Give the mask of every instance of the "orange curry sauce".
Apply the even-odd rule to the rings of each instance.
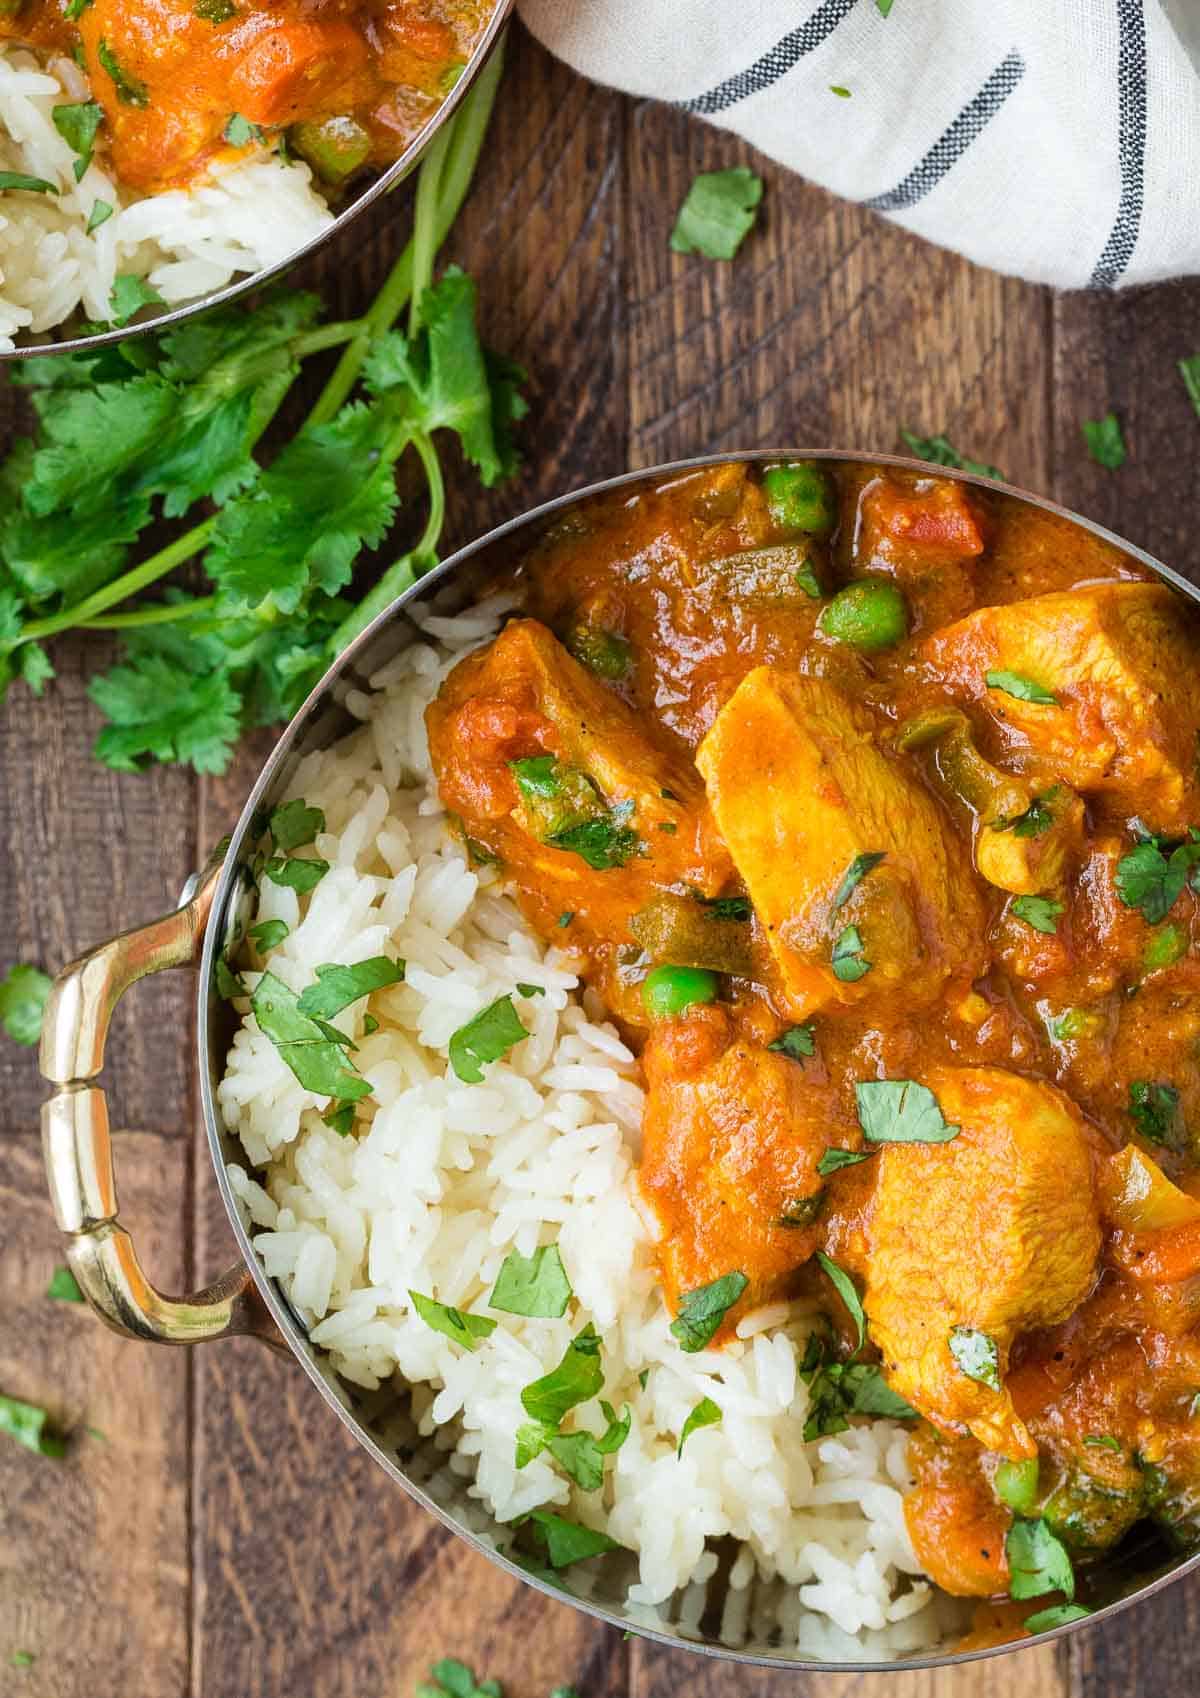
[[[327,182],[336,183],[363,165],[383,166],[398,158],[453,85],[494,8],[491,0],[135,0],[87,0],[68,8],[62,0],[25,0],[15,8],[0,8],[0,37],[73,54],[90,78],[93,98],[105,108],[101,135],[118,178],[132,188],[148,192],[189,183],[231,147],[225,135],[235,114],[270,141],[284,133]]]
[[[851,466],[793,468],[807,494],[796,507],[761,469],[731,464],[684,476],[647,494],[615,494],[568,513],[515,572],[524,605],[495,641],[458,665],[428,715],[439,786],[475,852],[497,857],[540,935],[567,950],[640,1053],[648,1093],[640,1181],[668,1305],[735,1270],[748,1281],[717,1342],[755,1305],[798,1297],[831,1315],[843,1361],[854,1355],[855,1327],[815,1258],[820,1250],[853,1278],[867,1314],[866,1362],[924,1418],[914,1429],[908,1522],[921,1563],[950,1592],[989,1598],[1009,1590],[1008,1536],[1016,1518],[1043,1522],[1079,1563],[1149,1519],[1180,1542],[1200,1528],[1200,1204],[1192,1197],[1200,1140],[1200,938],[1189,827],[1200,822],[1195,765],[1200,714],[1200,619],[1187,602],[1113,548],[1054,515],[938,477]],[[687,966],[707,998],[665,1015],[641,994],[650,971]],[[856,624],[844,588],[863,579],[888,599],[891,630]],[[895,1081],[883,1141],[869,1141],[856,1085]],[[897,1116],[903,1080],[923,1088]]]

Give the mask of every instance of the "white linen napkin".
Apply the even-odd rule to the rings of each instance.
[[[632,93],[674,103],[744,137],[763,152],[846,198],[862,202],[933,241],[998,270],[1062,287],[1117,287],[1200,271],[1200,0],[893,0],[887,17],[872,0],[519,0],[520,15],[543,44],[586,76]]]

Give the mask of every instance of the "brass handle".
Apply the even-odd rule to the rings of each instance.
[[[99,946],[59,972],[44,1015],[40,1053],[41,1074],[56,1088],[42,1110],[43,1152],[56,1220],[68,1237],[67,1258],[81,1290],[101,1318],[122,1335],[159,1343],[183,1344],[252,1333],[280,1346],[284,1345],[245,1265],[238,1264],[208,1288],[181,1299],[161,1295],[144,1275],[129,1233],[120,1225],[105,1091],[94,1081],[103,1068],[105,1043],[115,1004],[133,983],[152,972],[198,963],[220,870],[219,861],[204,870],[178,910]]]

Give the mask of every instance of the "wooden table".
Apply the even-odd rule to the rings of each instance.
[[[533,403],[521,481],[487,497],[468,479],[451,493],[456,538],[592,478],[705,450],[775,445],[897,449],[899,428],[947,433],[962,450],[1108,524],[1200,580],[1193,502],[1200,432],[1173,363],[1200,348],[1200,282],[1119,295],[1060,295],[981,271],[793,178],[698,121],[588,87],[518,36],[482,176],[449,251],[479,276],[488,338],[529,365]],[[661,1652],[514,1585],[409,1505],[352,1443],[297,1370],[249,1341],[183,1353],[140,1347],[108,1335],[86,1313],[42,1297],[60,1252],[46,1200],[36,1127],[41,1090],[30,1054],[0,1043],[0,1388],[95,1429],[60,1465],[0,1444],[0,1693],[66,1698],[406,1698],[433,1659],[452,1653],[505,1682],[510,1698],[540,1698],[567,1681],[584,1697],[837,1698],[862,1690],[906,1698],[1185,1698],[1200,1682],[1200,1584],[1193,1582],[1066,1644],[952,1672],[797,1680]],[[187,873],[234,820],[271,737],[260,737],[219,782],[174,770],[116,776],[89,757],[97,722],[84,686],[107,652],[101,639],[57,648],[58,681],[40,703],[16,689],[0,718],[2,968],[17,957],[52,964],[171,905]],[[146,982],[120,1011],[109,1057],[119,1148],[121,1199],[149,1271],[167,1291],[196,1287],[231,1260],[231,1241],[198,1137],[187,979]],[[672,256],[666,242],[674,212],[694,173],[748,160],[768,182],[761,227],[731,266]],[[398,201],[310,267],[340,316],[359,308],[406,234],[407,206]],[[1114,407],[1124,419],[1131,457],[1119,473],[1089,463],[1078,427]],[[8,1666],[17,1648],[37,1655],[31,1670]]]

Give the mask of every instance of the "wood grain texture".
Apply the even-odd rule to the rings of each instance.
[[[0,1446],[0,1692],[29,1692],[32,1698],[79,1698],[127,1692],[151,1698],[175,1698],[187,1689],[190,1574],[188,1511],[188,1357],[182,1352],[137,1348],[109,1333],[81,1306],[51,1302],[44,1291],[62,1252],[47,1200],[38,1137],[24,1134],[0,1142],[0,1391],[47,1408],[58,1430],[72,1435],[67,1456],[61,1462],[36,1455],[5,1438]],[[119,1138],[120,1197],[148,1267],[169,1291],[184,1283],[184,1183],[180,1170],[185,1147],[178,1140],[130,1133]],[[28,1676],[19,1679],[9,1660],[17,1649],[38,1659]]]
[[[534,502],[625,468],[715,449],[773,445],[899,449],[898,428],[947,433],[962,451],[1001,466],[1014,481],[1057,495],[1200,575],[1189,505],[1200,435],[1173,363],[1200,345],[1200,282],[1120,296],[1062,296],[980,271],[786,175],[736,142],[678,114],[589,88],[517,33],[490,141],[470,205],[447,252],[478,276],[487,340],[529,366],[531,406],[521,480],[490,493],[454,476],[447,542],[456,543]],[[0,1389],[41,1399],[110,1433],[57,1470],[22,1451],[0,1448],[0,1695],[90,1698],[126,1689],[140,1698],[406,1698],[435,1658],[452,1653],[505,1682],[510,1698],[541,1698],[565,1682],[595,1698],[1027,1698],[1192,1698],[1200,1675],[1200,1585],[1183,1585],[1054,1651],[1031,1651],[953,1671],[802,1679],[725,1665],[629,1640],[510,1581],[415,1509],[356,1447],[298,1370],[248,1341],[185,1355],[130,1346],[40,1297],[58,1253],[31,1129],[40,1095],[31,1057],[0,1044],[0,1210]],[[257,733],[219,782],[158,770],[134,779],[108,774],[88,754],[98,724],[84,686],[105,655],[92,643],[55,650],[61,678],[41,704],[18,692],[0,719],[4,851],[0,866],[1,971],[16,956],[52,964],[167,905],[199,856],[233,823],[274,734]],[[110,1065],[118,1119],[173,1135],[120,1141],[121,1196],[153,1274],[168,1288],[204,1282],[231,1260],[232,1241],[200,1139],[181,1138],[194,1121],[190,980],[181,974],[139,986],[117,1024]],[[670,254],[666,236],[694,171],[751,162],[768,183],[761,227],[731,266]],[[409,233],[408,188],[296,274],[342,315],[364,306]],[[1122,414],[1132,456],[1121,474],[1088,463],[1077,424],[1112,407]],[[18,1676],[6,1661],[16,1647],[39,1653],[34,1672]],[[298,423],[317,371],[289,402],[285,422]],[[121,1610],[109,1608],[105,1568],[115,1571]],[[13,403],[0,387],[0,433]]]

